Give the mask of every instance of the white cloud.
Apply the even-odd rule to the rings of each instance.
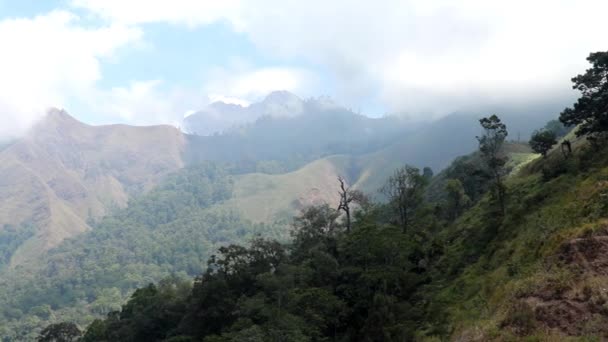
[[[207,80],[203,91],[210,95],[210,99],[222,97],[229,100],[231,99],[236,100],[231,102],[238,104],[250,103],[260,99],[269,93],[276,90],[285,90],[299,94],[303,94],[310,93],[317,83],[316,77],[311,73],[304,69],[281,67],[262,68],[256,69],[238,67],[236,68],[219,68],[210,72],[210,78]]]
[[[568,1],[564,0],[511,1],[507,2],[476,0],[395,0],[373,1],[344,0],[326,1],[260,0],[256,1],[220,0],[72,0],[70,11],[56,11],[32,18],[0,20],[0,136],[13,135],[22,131],[49,106],[67,107],[75,101],[103,121],[119,120],[134,123],[176,122],[187,111],[201,108],[209,100],[219,99],[244,104],[257,100],[273,90],[285,89],[304,96],[318,95],[320,82],[310,71],[295,67],[258,67],[250,65],[225,65],[211,73],[198,89],[186,89],[157,80],[133,82],[106,90],[99,88],[102,61],[115,57],[117,50],[141,42],[147,24],[161,22],[194,27],[221,21],[229,22],[235,30],[246,35],[263,55],[283,66],[305,61],[329,72],[335,87],[332,93],[348,106],[357,106],[376,95],[390,110],[428,113],[439,115],[446,112],[514,102],[521,104],[534,99],[570,98],[569,78],[586,68],[585,56],[591,51],[606,50],[605,40],[608,24],[604,19],[608,4],[605,0]]]
[[[162,80],[148,80],[146,81],[132,81],[127,86],[113,87],[108,90],[96,89],[84,97],[83,107],[92,109],[97,116],[96,123],[110,123],[123,122],[140,125],[168,124],[179,127],[185,113],[191,112],[194,108],[198,109],[204,107],[208,102],[202,93],[189,89],[177,87],[165,84]]]
[[[249,101],[244,99],[233,97],[226,96],[221,94],[216,94],[212,93],[208,95],[209,101],[210,103],[217,102],[222,102],[228,104],[232,104],[239,105],[243,107],[247,107],[252,103]],[[193,114],[195,112],[193,112],[189,114]]]
[[[481,0],[394,0],[372,1],[344,0],[327,1],[323,0],[298,1],[284,0],[230,1],[225,6],[223,1],[146,1],[144,6],[138,1],[76,0],[77,4],[105,17],[129,23],[157,22],[161,21],[194,25],[223,20],[231,22],[235,29],[246,34],[261,51],[275,58],[306,59],[330,71],[336,79],[336,94],[351,102],[377,92],[391,110],[442,112],[517,100],[526,101],[534,97],[570,96],[568,79],[586,67],[585,58],[590,51],[606,50],[605,40],[608,24],[605,20],[608,4],[605,0],[536,0],[491,1]]]
[[[111,57],[117,49],[140,38],[142,32],[138,29],[115,24],[96,28],[85,28],[78,25],[80,19],[72,13],[61,11],[55,11],[47,14],[28,19],[7,19],[0,22],[0,45],[2,49],[0,56],[0,137],[16,136],[25,130],[51,106],[64,107],[71,97],[78,97],[90,90],[101,77],[100,58]]]

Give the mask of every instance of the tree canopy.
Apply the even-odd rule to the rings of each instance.
[[[530,147],[537,153],[541,153],[543,157],[546,157],[547,153],[557,142],[556,138],[556,134],[552,131],[548,130],[538,130],[533,133],[531,138],[529,142]]]
[[[608,51],[606,52],[595,52],[590,54],[587,59],[592,66],[585,73],[572,78],[573,88],[581,92],[581,96],[573,106],[564,110],[560,115],[560,121],[568,126],[579,125],[576,135],[581,136],[589,134],[591,138],[596,139],[608,130]]]

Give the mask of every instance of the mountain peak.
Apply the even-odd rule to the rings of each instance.
[[[292,93],[288,91],[284,90],[277,90],[279,91],[274,91],[270,93],[266,96],[262,102],[265,103],[277,103],[284,104],[289,103],[300,102],[302,101],[299,97]]]
[[[46,115],[42,121],[45,123],[64,124],[83,124],[69,114],[63,109],[51,108],[47,110]]]
[[[45,116],[41,119],[31,128],[30,133],[36,136],[49,134],[56,135],[58,131],[63,135],[68,134],[68,132],[76,132],[86,126],[85,124],[79,121],[67,113],[65,110],[56,108],[49,108],[47,111]]]

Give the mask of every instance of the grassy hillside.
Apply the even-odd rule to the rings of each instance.
[[[437,282],[424,290],[432,299],[428,303],[429,324],[423,335],[450,336],[457,341],[519,340],[526,336],[528,340],[548,341],[565,340],[570,337],[582,340],[600,340],[608,337],[608,312],[605,308],[608,280],[605,276],[605,254],[608,250],[605,244],[608,212],[608,161],[606,150],[594,151],[580,139],[575,145],[575,153],[566,159],[556,147],[546,159],[537,158],[524,165],[519,172],[508,179],[508,203],[506,216],[501,221],[492,216],[487,197],[461,216],[459,220],[441,233],[441,240],[450,242],[446,247],[445,254],[437,264],[434,277]]]
[[[90,229],[90,221],[101,217],[114,207],[125,207],[130,196],[142,193],[150,189],[169,173],[183,167],[182,154],[185,142],[183,135],[176,129],[170,126],[136,127],[116,125],[94,127],[83,124],[62,111],[53,110],[24,136],[0,151],[0,231],[5,231],[7,227],[35,227],[35,233],[14,250],[8,266],[13,267],[27,263],[36,262],[39,256],[65,239],[79,234]]]
[[[378,152],[357,157],[342,155],[337,155],[317,160],[293,172],[275,175],[257,173],[235,176],[234,196],[220,206],[239,212],[246,218],[254,222],[271,222],[280,221],[287,224],[302,208],[323,203],[327,203],[336,208],[338,203],[339,184],[337,180],[339,176],[344,177],[352,188],[362,191],[373,198],[381,199],[381,195],[378,191],[395,170],[409,162],[407,153],[390,155],[393,150],[383,150]],[[512,171],[517,171],[520,166],[538,157],[526,144],[514,143],[505,144],[505,150],[509,157],[507,168]],[[443,171],[433,180],[429,192],[443,192],[449,172]],[[479,160],[475,159],[474,164],[480,164]]]

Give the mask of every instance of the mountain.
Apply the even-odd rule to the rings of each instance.
[[[219,101],[212,103],[204,109],[191,114],[184,118],[183,123],[183,127],[186,132],[203,136],[221,133],[233,128],[253,122],[263,116],[278,117],[288,117],[300,115],[304,110],[304,101],[295,95],[287,91],[274,91],[268,95],[260,102],[254,103],[246,107],[236,104],[230,104]]]
[[[283,218],[296,212],[302,203],[307,203],[314,198],[332,203],[335,199],[334,181],[339,175],[347,178],[351,186],[374,195],[393,170],[406,163],[420,167],[429,166],[437,171],[445,167],[450,160],[473,149],[477,143],[473,137],[479,133],[475,116],[455,113],[434,122],[416,124],[396,116],[372,118],[355,113],[324,98],[303,101],[289,92],[273,92],[261,102],[252,104],[247,108],[220,103],[211,105],[224,115],[231,115],[232,109],[262,115],[253,122],[213,136],[187,135],[170,126],[135,127],[123,125],[90,126],[75,120],[62,110],[52,110],[23,137],[3,147],[0,154],[0,224],[11,246],[0,263],[13,267],[30,262],[65,239],[90,229],[90,222],[97,220],[113,209],[126,206],[129,199],[149,191],[167,175],[186,166],[208,161],[229,165],[237,183],[235,195],[230,201],[246,218],[258,222],[274,219],[278,211]],[[504,122],[517,122],[512,131],[521,132],[522,120],[511,114]],[[260,196],[273,197],[275,202],[259,201]]]
[[[249,106],[259,112],[276,113],[262,117],[247,125],[213,136],[184,135],[171,126],[134,127],[124,125],[90,126],[79,122],[62,110],[53,110],[25,136],[0,150],[0,226],[11,238],[11,251],[6,253],[10,268],[29,262],[67,238],[90,229],[90,222],[102,217],[114,208],[126,206],[129,199],[153,188],[163,177],[188,165],[209,161],[232,165],[237,184],[235,195],[231,202],[249,219],[259,222],[274,218],[277,211],[289,216],[296,212],[300,202],[305,203],[314,197],[333,203],[337,175],[345,176],[355,188],[374,194],[395,168],[407,163],[421,167],[429,166],[438,171],[452,159],[473,149],[478,131],[475,117],[455,114],[431,123],[417,125],[394,116],[371,118],[354,113],[325,99],[303,101],[288,92],[273,92],[264,101]],[[275,202],[258,201],[259,196],[273,196]],[[276,184],[265,188],[262,184]]]
[[[76,120],[63,111],[53,109],[24,136],[0,152],[0,228],[6,230],[11,227],[34,226],[33,235],[25,240],[14,252],[10,264],[14,266],[29,261],[68,238],[90,229],[88,222],[104,215],[112,208],[126,206],[129,197],[151,189],[162,178],[169,173],[183,167],[182,155],[186,140],[178,130],[170,126],[138,127],[115,125],[95,127],[86,125]]]

